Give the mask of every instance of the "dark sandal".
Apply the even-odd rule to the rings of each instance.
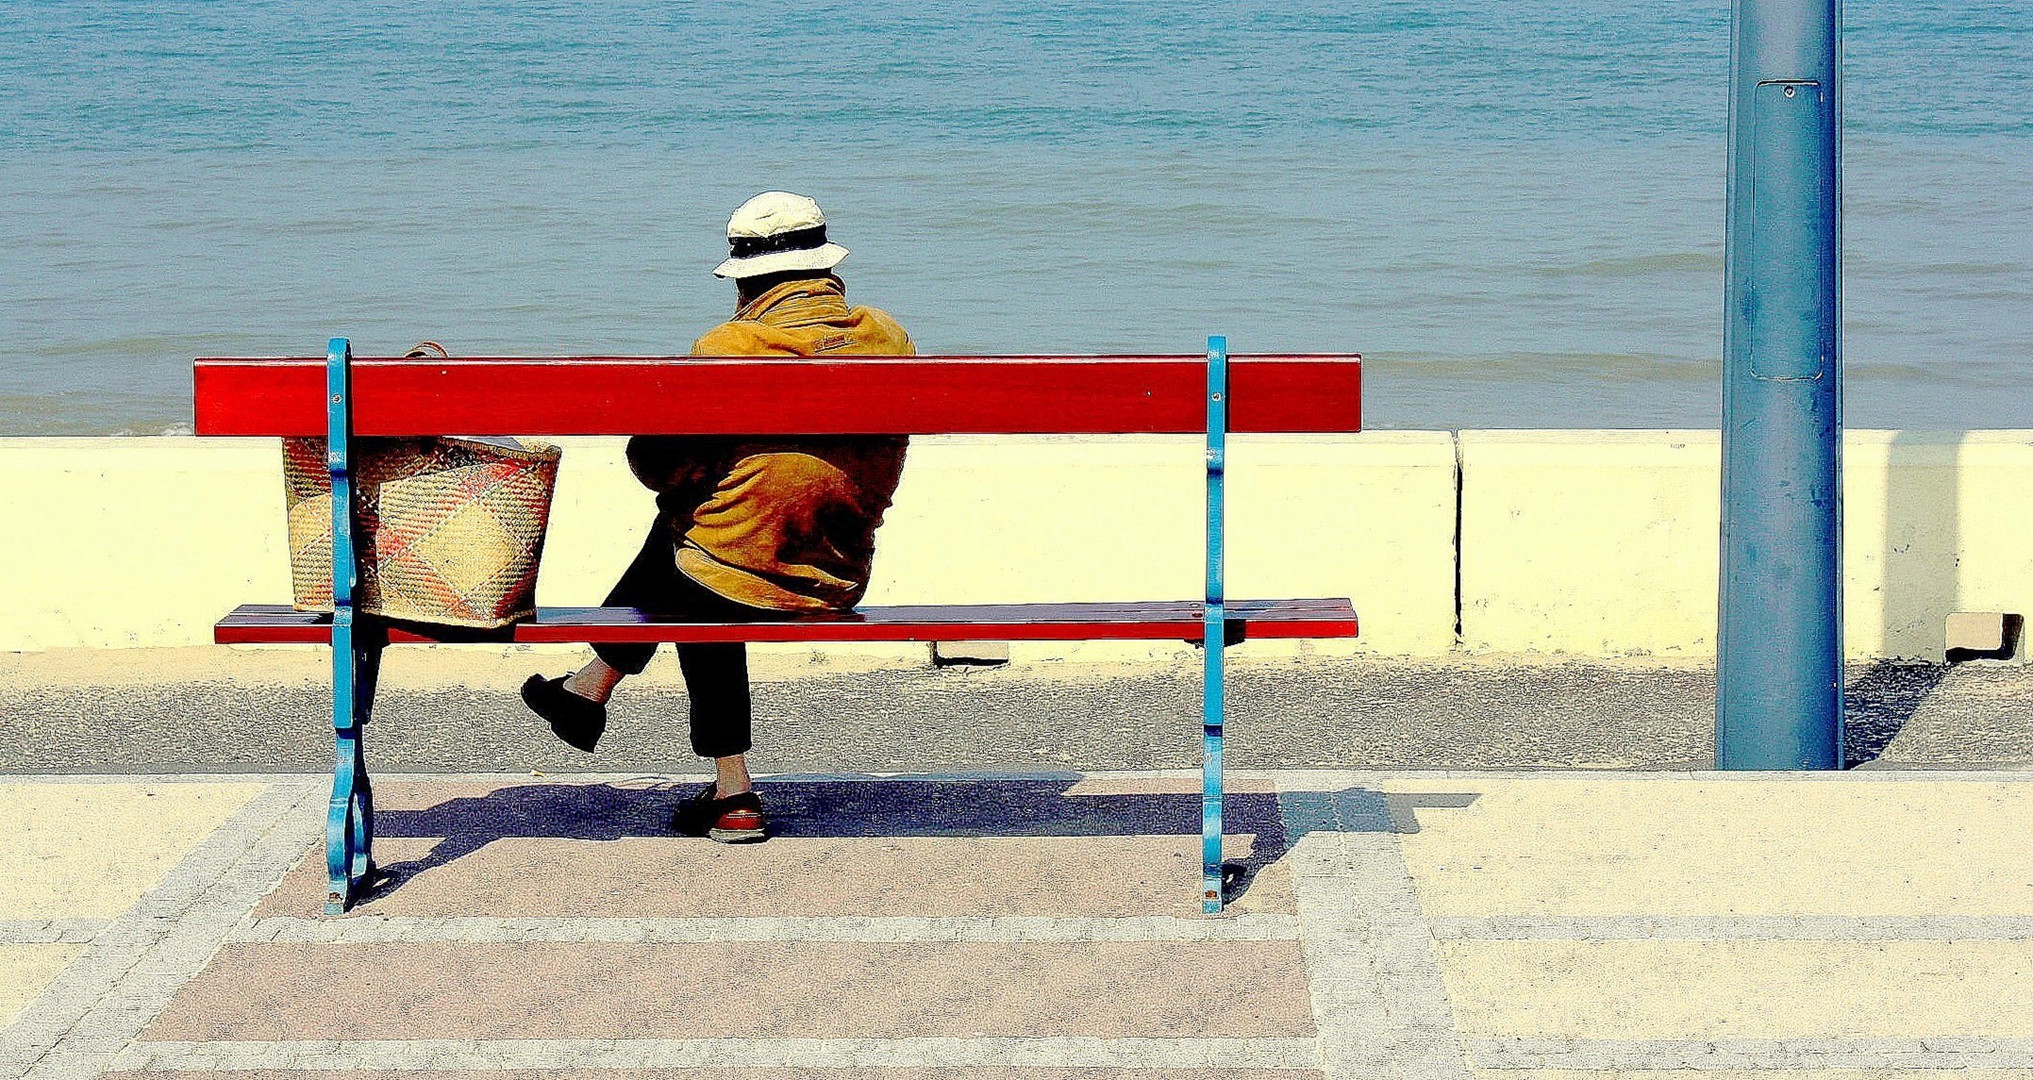
[[[672,831],[685,835],[704,836],[721,843],[755,843],[768,839],[767,826],[759,797],[752,791],[739,793],[725,798],[716,798],[716,786],[709,785],[676,808],[672,820]]]

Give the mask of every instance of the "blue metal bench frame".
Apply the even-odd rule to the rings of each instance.
[[[374,619],[360,620],[354,609],[360,547],[357,516],[353,511],[351,348],[348,338],[332,338],[326,359],[328,463],[332,487],[333,614],[331,628],[333,679],[334,780],[327,820],[328,915],[344,913],[372,880],[373,794],[362,747],[362,732],[370,713],[386,632]],[[1202,908],[1207,913],[1219,913],[1223,904],[1223,797],[1222,752],[1225,709],[1225,649],[1229,642],[1225,592],[1224,544],[1228,358],[1225,336],[1208,338],[1206,398],[1206,591],[1203,619]]]

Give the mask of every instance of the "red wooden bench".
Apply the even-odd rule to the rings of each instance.
[[[1353,637],[1357,621],[1346,598],[1230,601],[1225,599],[1222,545],[1227,432],[1352,432],[1360,429],[1360,357],[1352,355],[1227,356],[1224,339],[1214,338],[1203,356],[722,358],[640,357],[354,359],[344,338],[323,358],[199,358],[194,368],[196,431],[201,436],[327,436],[334,478],[334,614],[301,613],[285,605],[245,604],[216,624],[218,643],[314,642],[333,646],[336,761],[328,828],[329,913],[349,908],[372,874],[373,797],[360,741],[385,643],[478,640],[528,642],[792,642],[1165,639],[1232,644],[1245,638]],[[889,607],[763,623],[676,623],[624,608],[541,608],[534,618],[491,634],[379,623],[350,609],[356,581],[349,448],[350,437],[476,433],[564,435],[679,434],[1130,434],[1203,432],[1207,438],[1207,591],[1204,601]],[[1223,648],[1205,649],[1203,700],[1203,906],[1210,913],[1221,908]]]

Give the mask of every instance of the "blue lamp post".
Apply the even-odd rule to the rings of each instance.
[[[1842,766],[1841,433],[1839,91],[1840,0],[1734,0],[1727,227],[1717,765],[1724,769],[1834,769]]]

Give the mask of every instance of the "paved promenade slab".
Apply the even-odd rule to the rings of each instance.
[[[780,834],[763,846],[729,847],[666,834],[665,816],[689,786],[664,777],[385,777],[380,786],[386,883],[343,918],[319,914],[323,777],[82,782],[0,778],[0,802],[36,820],[45,846],[90,846],[104,889],[72,888],[0,925],[0,983],[17,1003],[0,1032],[0,1078],[183,1076],[241,1080],[634,1080],[1187,1080],[1431,1077],[1547,1080],[2033,1076],[2033,775],[1874,771],[1829,775],[1395,773],[1293,770],[1235,776],[1232,904],[1219,918],[1196,912],[1196,778],[1185,773],[767,777],[761,786]]]
[[[0,920],[0,1026],[11,1022],[54,983],[112,923],[189,856],[193,849],[265,788],[255,783],[0,783]]]
[[[262,784],[226,782],[207,783],[48,783],[32,785],[0,785],[0,820],[8,823],[6,844],[0,844],[0,921],[108,919],[121,914],[226,820],[263,790]]]

